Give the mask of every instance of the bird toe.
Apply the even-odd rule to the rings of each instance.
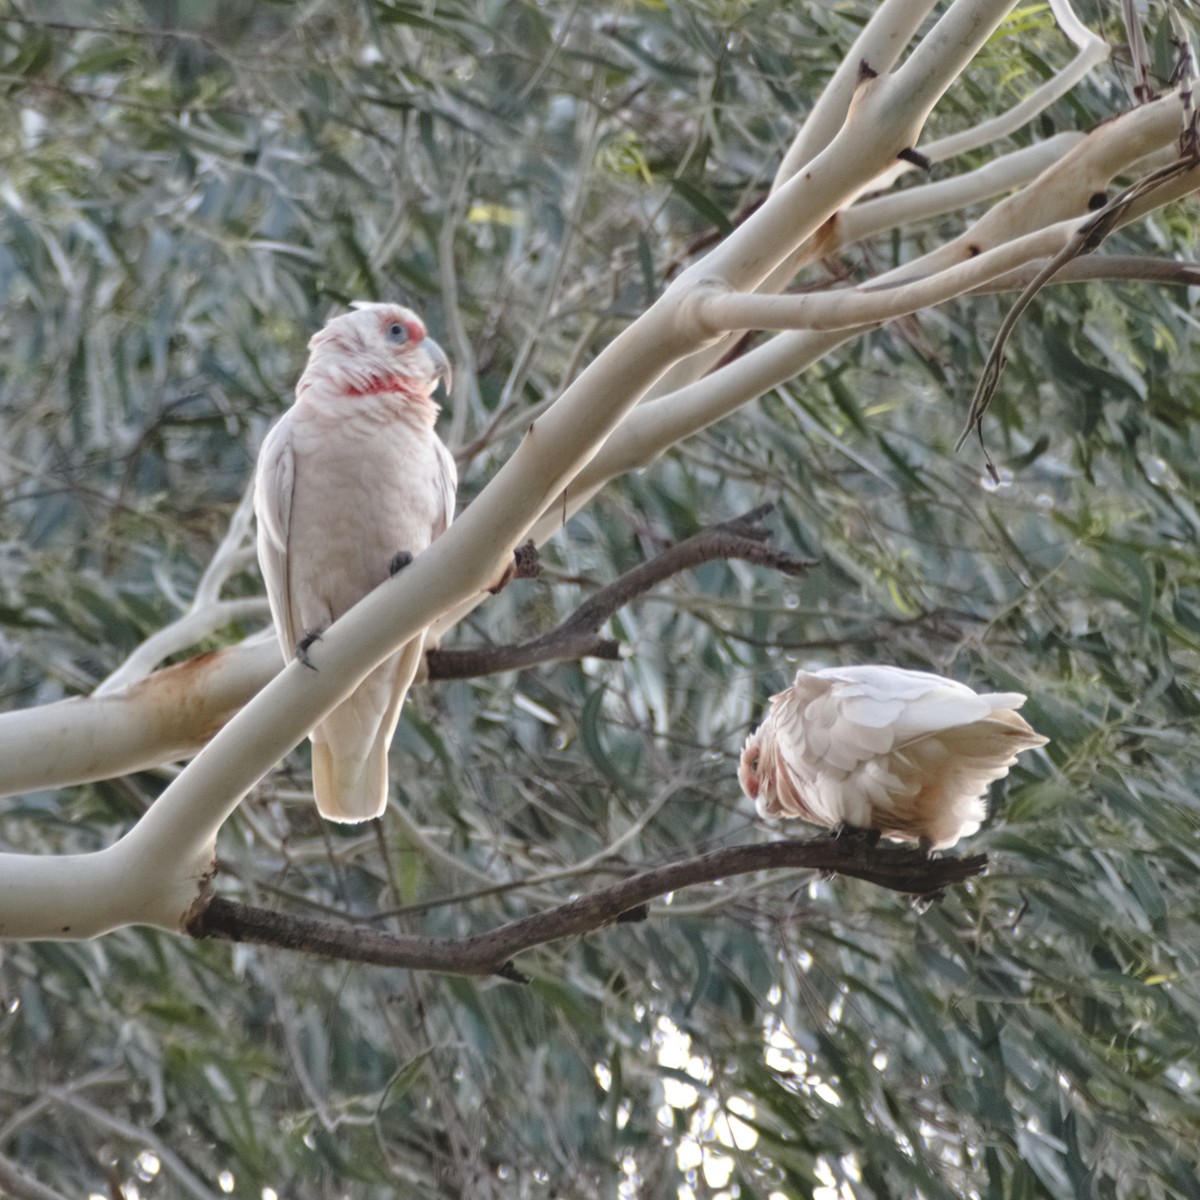
[[[316,671],[317,667],[310,658],[308,651],[315,643],[321,640],[321,632],[317,630],[307,631],[295,647],[295,657],[307,668]]]

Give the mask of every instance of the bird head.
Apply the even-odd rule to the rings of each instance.
[[[761,726],[750,734],[745,743],[740,758],[738,777],[743,790],[750,799],[757,802],[764,779],[763,763],[765,727]]]
[[[356,302],[351,312],[332,318],[309,342],[310,359],[297,393],[317,385],[353,397],[394,395],[428,402],[440,378],[445,380],[448,391],[451,381],[451,369],[446,354],[435,340],[427,335],[424,323],[412,310],[396,304]]]

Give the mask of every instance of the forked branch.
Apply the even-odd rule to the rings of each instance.
[[[674,545],[600,589],[554,630],[516,644],[429,651],[427,658],[430,679],[478,677],[550,662],[592,657],[615,660],[620,655],[617,641],[599,636],[602,625],[621,608],[670,577],[710,561],[737,559],[797,576],[816,562],[792,556],[768,546],[769,531],[759,524],[774,507],[768,503],[730,521],[719,524]]]

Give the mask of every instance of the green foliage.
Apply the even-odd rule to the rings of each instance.
[[[985,433],[1003,483],[989,484],[977,446],[951,450],[1003,300],[974,300],[878,331],[605,493],[546,548],[547,578],[510,587],[454,637],[509,639],[552,625],[589,592],[671,540],[772,498],[780,542],[822,561],[797,581],[738,564],[705,566],[625,610],[612,624],[631,656],[425,688],[405,712],[392,769],[411,829],[389,821],[380,836],[319,825],[298,753],[221,834],[222,888],[245,897],[451,937],[492,927],[635,868],[756,836],[732,769],[744,731],[799,663],[898,662],[1030,694],[1026,712],[1052,744],[1013,771],[976,846],[992,854],[993,871],[924,913],[861,883],[774,876],[679,893],[648,920],[524,957],[534,983],[425,978],[126,930],[90,944],[10,944],[0,962],[0,1151],[67,1195],[104,1194],[135,1180],[141,1195],[332,1196],[765,1196],[1194,1197],[1200,1128],[1197,719],[1200,714],[1200,442],[1193,321],[1184,296],[1139,287],[1094,287],[1046,291],[1019,329]],[[753,0],[589,5],[481,0],[310,6],[67,0],[11,6],[0,21],[2,338],[0,362],[0,686],[14,709],[89,690],[188,598],[245,485],[258,443],[297,375],[308,333],[354,296],[409,299],[451,350],[461,382],[443,430],[465,454],[463,498],[477,494],[528,421],[691,255],[763,195],[783,145],[864,21],[862,9]],[[2,802],[0,847],[45,853],[97,848],[115,839],[165,784],[164,772]],[[1028,7],[1016,38],[996,39],[935,116],[932,134],[972,124],[1070,56],[1040,7]],[[962,225],[955,215],[846,251],[849,268],[910,258]],[[1112,74],[1049,111],[1036,133],[1088,126],[1125,103]],[[1192,252],[1195,210],[1179,206],[1121,236],[1126,251]]]

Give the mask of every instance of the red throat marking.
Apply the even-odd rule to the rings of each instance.
[[[346,395],[354,398],[391,393],[398,393],[414,399],[427,399],[409,387],[407,378],[395,375],[374,377],[366,384],[361,386],[353,385],[346,386]]]

